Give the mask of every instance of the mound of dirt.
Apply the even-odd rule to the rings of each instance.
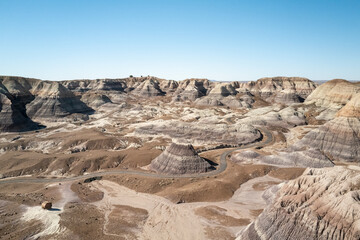
[[[151,169],[155,171],[160,173],[175,174],[179,174],[200,173],[209,171],[214,168],[205,160],[198,155],[191,144],[173,143],[165,149],[166,150],[151,162]]]

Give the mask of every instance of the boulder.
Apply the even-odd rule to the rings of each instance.
[[[48,210],[50,210],[52,207],[52,203],[48,201],[44,201],[41,205],[42,208]]]

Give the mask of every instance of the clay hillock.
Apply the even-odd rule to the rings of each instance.
[[[311,131],[304,136],[303,139],[296,143],[296,147],[300,148],[305,147],[318,148],[333,160],[341,161],[358,162],[360,161],[360,119],[353,117],[350,118],[346,117],[337,117],[316,129]]]
[[[198,155],[191,144],[181,143],[173,143],[165,149],[165,151],[152,161],[150,165],[151,169],[159,173],[174,174],[179,174],[200,173],[209,171],[214,168],[205,160]]]
[[[131,93],[135,94],[136,95],[147,97],[160,96],[162,96],[166,94],[165,92],[161,90],[159,81],[156,79],[150,77],[150,78],[147,79],[139,84]]]
[[[360,160],[360,93],[347,95],[347,98],[351,97],[351,100],[342,108],[337,113],[335,118],[321,126],[317,129],[313,130],[306,134],[302,140],[295,144],[296,148],[308,147],[317,148],[324,152],[328,156],[332,159],[338,161],[359,162]],[[339,83],[344,84],[344,81],[335,81]]]

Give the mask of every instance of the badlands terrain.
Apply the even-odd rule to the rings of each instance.
[[[58,82],[0,75],[0,239],[255,239],[360,239],[360,83],[337,79],[319,84],[308,79],[297,77],[281,77],[265,78],[249,82],[216,82],[205,79],[167,80],[154,77],[132,77],[121,79],[73,80]],[[52,209],[47,210],[40,208],[43,201],[52,201]]]

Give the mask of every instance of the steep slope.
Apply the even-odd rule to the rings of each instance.
[[[104,104],[108,103],[112,103],[112,101],[106,95],[97,93],[95,92],[88,92],[81,95],[81,101],[85,103],[87,105],[93,108],[95,108],[99,107]]]
[[[4,86],[17,104],[25,106],[26,110],[26,114],[29,118],[37,120],[55,120],[57,121],[64,117],[69,117],[73,114],[77,114],[76,118],[86,118],[88,114],[92,112],[93,110],[87,106],[77,98],[76,98],[74,94],[58,82],[44,81],[33,79],[18,77],[1,77],[1,81]]]
[[[168,94],[173,94],[175,92],[179,85],[179,82],[178,82],[174,80],[164,80],[160,82],[160,88],[162,91],[167,93]]]
[[[165,92],[162,91],[159,85],[159,81],[157,81],[157,79],[156,79],[151,78],[147,79],[138,85],[132,92],[133,94],[146,97],[161,96],[165,95]]]
[[[213,85],[209,80],[205,79],[187,79],[182,81],[181,81],[178,86],[176,91],[174,93],[173,101],[188,101],[186,100],[194,101],[198,98],[202,97],[207,95],[208,91],[212,86]]]
[[[33,122],[26,114],[26,110],[24,105],[22,102],[18,101],[10,94],[5,86],[0,82],[0,131],[23,131],[34,130],[42,127],[38,124]]]
[[[298,148],[306,147],[309,146],[313,148],[317,148],[324,152],[328,156],[334,160],[354,162],[360,162],[360,111],[360,93],[359,93],[351,97],[353,98],[336,114],[336,118],[330,121],[305,135],[304,138],[295,145]]]
[[[35,86],[32,90],[31,88],[31,92],[36,98],[27,105],[27,113],[30,118],[34,119],[57,120],[60,118],[66,117],[72,114],[76,113],[85,114],[81,116],[86,118],[86,114],[92,111],[89,107],[77,98],[75,97],[73,93],[60,84],[55,82],[41,82]]]
[[[307,169],[302,176],[283,185],[278,191],[273,201],[256,220],[239,233],[237,239],[242,240],[254,240],[267,239],[271,240],[284,239],[360,239],[360,168],[355,166],[343,167],[339,167],[320,169]]]
[[[317,120],[326,120],[324,121],[332,120],[339,109],[346,105],[356,94],[360,93],[360,82],[355,83],[340,79],[336,79],[327,82],[321,85],[309,95],[305,102],[309,106],[316,106],[311,108],[314,116]]]
[[[341,108],[339,112],[337,112],[336,116],[339,117],[356,118],[360,118],[360,90],[358,93],[353,95],[350,101],[342,108]]]
[[[198,155],[194,149],[191,144],[177,143],[173,143],[165,149],[165,151],[152,161],[150,166],[152,170],[160,173],[175,174],[179,174],[200,173],[210,171],[212,168],[210,164]]]
[[[360,92],[360,86],[358,83],[354,83],[341,79],[335,79],[325,83],[321,85],[310,94],[306,99],[305,103],[309,104],[313,103],[318,106],[324,107],[337,108],[341,107],[348,103],[348,102],[355,94]]]

